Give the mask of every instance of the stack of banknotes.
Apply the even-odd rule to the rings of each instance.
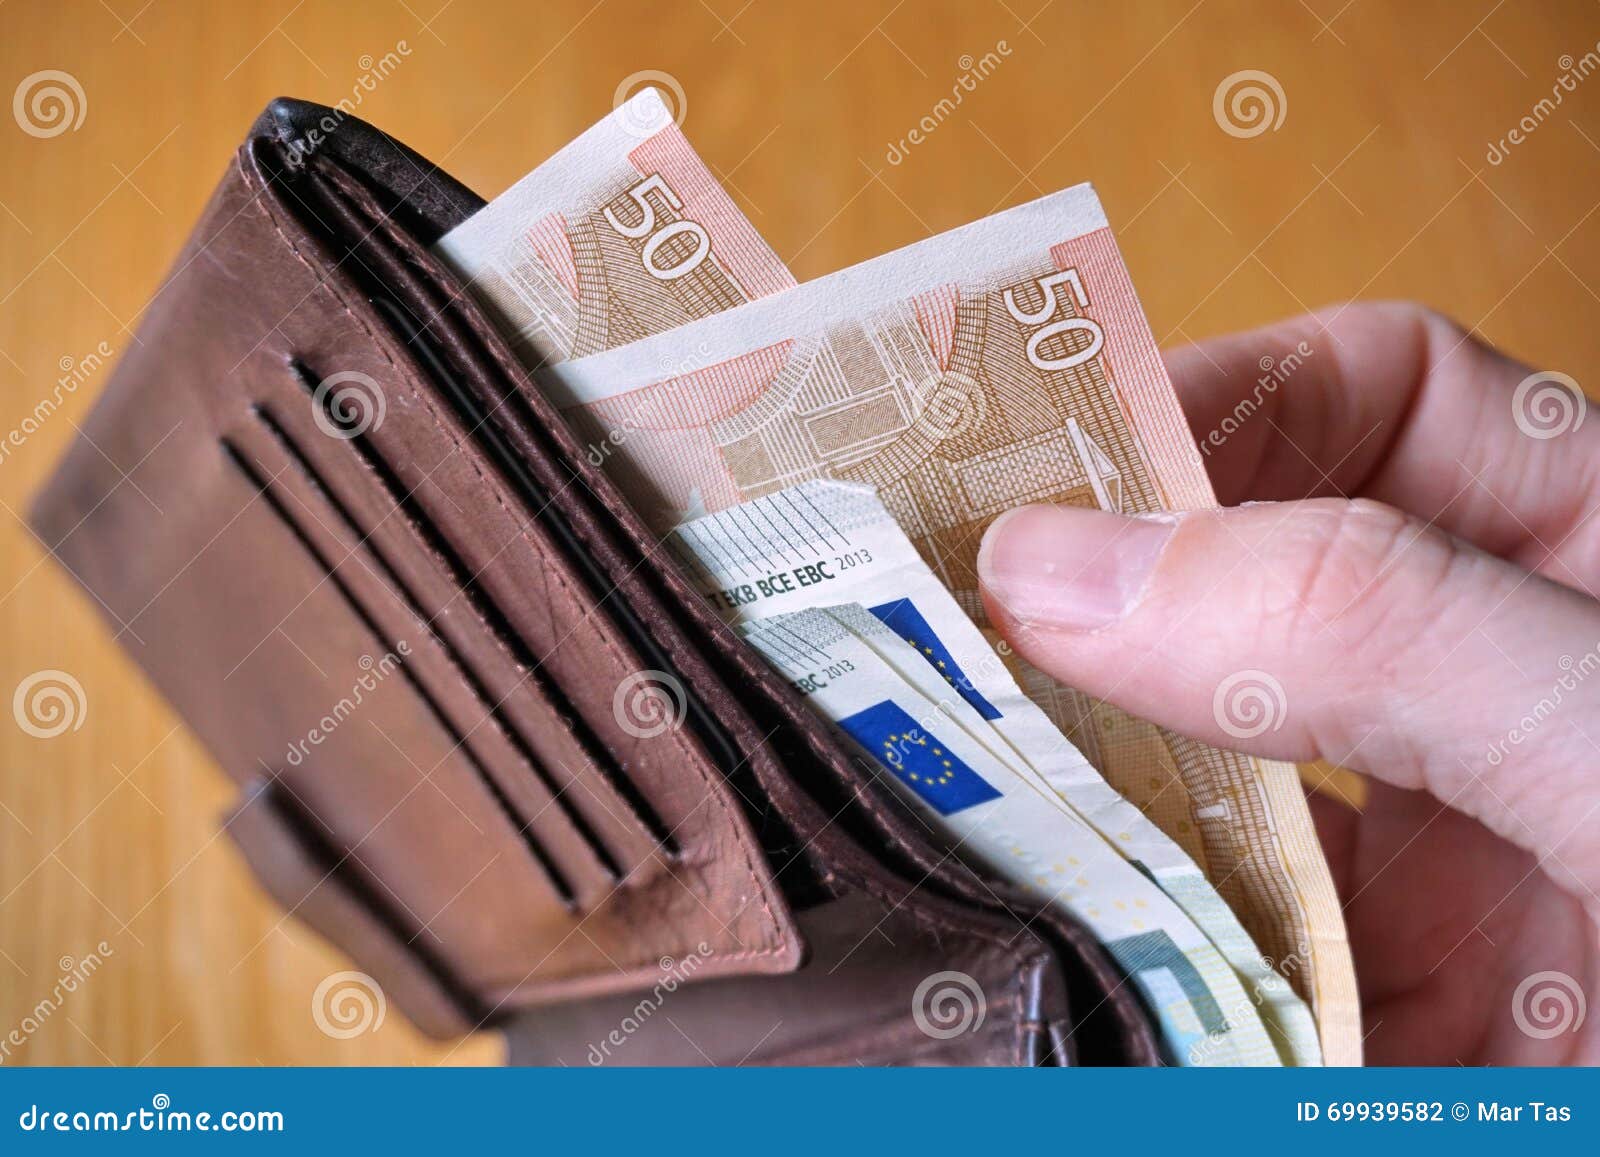
[[[1359,1064],[1361,1019],[1341,913],[1294,767],[1206,747],[1093,701],[1026,665],[985,622],[975,558],[986,525],[1023,503],[1075,503],[1132,513],[1213,506],[1215,498],[1095,192],[1083,184],[800,286],[694,152],[659,94],[643,90],[440,241],[436,252],[462,275],[603,467],[728,621],[885,772],[885,778],[973,859],[1069,910],[1098,936],[1142,996],[1174,1060],[1193,1065]]]

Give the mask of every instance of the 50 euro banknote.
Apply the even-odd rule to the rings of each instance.
[[[551,366],[540,382],[644,517],[664,536],[679,522],[818,477],[869,484],[967,614],[982,625],[975,558],[984,528],[1003,511],[1030,502],[1077,503],[1132,513],[1214,506],[1214,495],[1096,195],[1078,186],[789,290],[611,351]],[[1209,748],[1087,699],[1033,671],[1023,671],[1022,685],[1114,788],[1140,808],[1199,864],[1268,960],[1314,1005],[1327,1063],[1357,1063],[1360,1056],[1359,1008],[1342,916],[1293,766]]]
[[[437,242],[434,251],[463,277],[512,341],[525,365],[536,366],[623,345],[795,285],[792,275],[734,203],[686,139],[658,91],[646,87]]]

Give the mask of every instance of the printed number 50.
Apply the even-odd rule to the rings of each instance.
[[[657,173],[626,190],[625,195],[637,203],[641,212],[641,222],[632,226],[625,225],[608,205],[603,212],[607,221],[622,236],[632,239],[648,237],[640,256],[646,271],[658,280],[669,281],[677,279],[697,268],[710,252],[710,240],[704,228],[695,221],[682,218],[656,230],[657,206],[648,198],[652,192],[658,194],[665,205],[673,210],[682,210],[682,201]],[[695,240],[695,248],[691,254],[668,267],[658,264],[656,258],[662,244],[681,234],[691,234]]]
[[[1001,299],[1011,316],[1024,326],[1047,322],[1029,336],[1026,346],[1026,355],[1031,364],[1042,370],[1057,370],[1068,369],[1088,362],[1097,355],[1103,346],[1104,338],[1101,326],[1089,317],[1073,316],[1050,321],[1063,305],[1057,288],[1064,284],[1069,286],[1074,301],[1080,309],[1088,307],[1088,299],[1075,267],[1036,279],[1035,283],[1043,298],[1038,310],[1026,311],[1018,307],[1015,287],[1006,289]],[[1090,344],[1079,350],[1055,358],[1041,356],[1040,348],[1049,338],[1083,330],[1091,336]]]

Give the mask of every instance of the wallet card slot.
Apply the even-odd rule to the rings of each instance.
[[[355,259],[343,267],[416,359],[422,363],[473,443],[553,542],[576,574],[597,610],[650,670],[669,675],[683,705],[684,724],[723,781],[731,784],[748,774],[747,757],[689,680],[682,677],[672,656],[626,600],[617,595],[618,587],[581,536],[568,522],[564,507],[501,431],[499,410],[519,411],[518,422],[527,421],[521,393],[514,387],[490,398],[481,398],[446,361],[438,347],[453,343],[434,334],[437,323],[454,324],[449,300],[423,325],[380,274],[379,269],[411,279],[416,271],[406,262],[391,263],[392,254],[378,246],[378,237],[392,224],[373,205],[360,205],[355,189],[325,181],[328,172],[313,164],[307,174],[312,180],[295,199],[302,224],[319,231],[327,241]],[[658,822],[652,829],[676,857],[671,825]],[[616,785],[646,803],[628,775],[619,775]],[[584,484],[569,464],[565,485]],[[597,764],[605,771],[624,764],[614,753],[611,761]],[[595,732],[607,751],[615,752],[610,740]]]
[[[402,661],[395,668],[428,710],[430,715],[443,730],[518,836],[520,845],[529,853],[564,909],[576,912],[577,898],[570,881],[545,850],[528,823],[523,821],[509,797],[435,696],[415,674],[408,662]],[[360,623],[390,653],[397,642],[386,632],[282,499],[273,482],[227,437],[219,440],[225,456],[315,564]]]
[[[672,831],[630,778],[618,769],[615,757],[557,683],[543,676],[543,663],[512,625],[444,531],[363,430],[340,414],[331,391],[318,396],[319,377],[297,358],[289,364],[295,380],[335,430],[373,483],[413,536],[420,541],[443,568],[454,590],[458,591],[497,644],[518,668],[519,675],[558,717],[590,765],[599,774],[631,816],[665,856],[676,858],[680,852]],[[415,347],[438,378],[445,373],[425,346]],[[618,876],[624,874],[615,857],[606,852],[611,870]],[[542,779],[554,793],[562,790],[552,779]],[[586,820],[581,830],[593,832]],[[596,847],[603,846],[595,834]],[[557,797],[569,808],[562,794]]]
[[[649,668],[671,674],[684,696],[687,724],[725,778],[734,775],[743,762],[736,746],[687,681],[678,675],[677,667],[625,601],[614,596],[616,589],[587,547],[567,523],[546,488],[535,478],[497,429],[491,413],[441,363],[426,332],[416,324],[404,306],[382,291],[373,291],[370,299],[434,372],[454,409],[482,452],[493,461],[524,504],[559,543],[564,556],[573,564],[600,612],[611,621]],[[673,834],[627,776],[617,774],[612,783],[625,797],[636,800],[657,839],[676,856],[677,848]],[[499,400],[497,406],[514,406],[519,396],[514,392]],[[598,747],[610,749],[585,722],[586,731]],[[613,754],[609,762],[596,764],[608,770],[619,762]]]
[[[386,584],[458,674],[493,728],[502,736],[548,797],[550,805],[571,827],[613,884],[624,874],[615,857],[553,777],[549,769],[484,682],[482,676],[454,644],[433,626],[433,618],[423,609],[422,600],[370,531],[363,530],[359,521],[291,433],[274,417],[269,407],[258,403],[251,411],[307,485],[331,511],[361,549],[374,560]]]

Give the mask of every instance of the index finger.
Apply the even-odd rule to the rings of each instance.
[[[1477,546],[1588,592],[1600,539],[1596,530],[1600,422],[1584,423],[1586,401],[1574,382],[1560,374],[1540,374],[1485,345],[1452,322],[1413,303],[1352,304],[1166,353],[1167,365],[1222,504],[1332,496],[1372,498],[1405,510]]]

